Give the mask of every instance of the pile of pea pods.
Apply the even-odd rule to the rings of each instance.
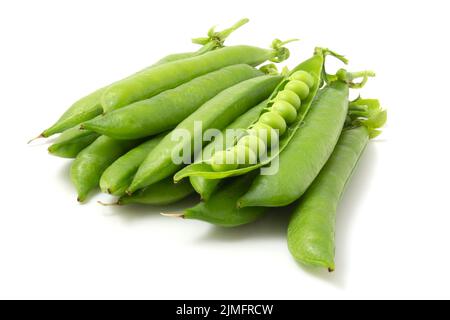
[[[137,204],[159,206],[171,204],[198,193],[198,204],[175,215],[183,218],[200,220],[223,227],[236,227],[254,222],[262,217],[269,208],[295,205],[287,230],[288,247],[294,258],[303,264],[326,268],[332,272],[335,268],[335,220],[337,207],[347,185],[369,141],[379,135],[387,117],[378,100],[358,98],[350,102],[349,92],[363,87],[374,73],[370,71],[350,72],[342,68],[335,74],[328,74],[324,67],[327,57],[338,58],[344,65],[348,62],[345,57],[325,48],[316,48],[311,57],[291,70],[278,71],[275,65],[289,58],[288,41],[274,40],[269,49],[245,45],[225,46],[224,41],[230,34],[249,21],[244,18],[231,27],[220,32],[210,29],[206,37],[192,39],[200,48],[196,51],[169,55],[146,68],[100,89],[78,100],[51,126],[42,132],[39,139],[59,134],[48,149],[52,155],[74,159],[70,171],[70,177],[78,193],[78,202],[85,202],[97,187],[103,192],[117,197],[117,205]],[[198,141],[198,124],[205,130],[223,134]],[[184,133],[182,139],[174,139],[178,133]],[[174,155],[182,157],[183,161],[174,161]]]

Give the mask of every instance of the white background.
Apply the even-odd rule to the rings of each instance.
[[[255,298],[449,298],[450,276],[449,144],[449,80],[448,1],[228,1],[19,1],[1,1],[0,12],[1,173],[0,240],[0,298]],[[292,56],[288,64],[292,66],[309,57],[316,45],[329,47],[348,56],[351,70],[374,69],[378,75],[361,93],[366,97],[378,97],[389,111],[389,122],[382,136],[371,143],[339,209],[337,227],[337,270],[333,274],[301,268],[291,258],[286,246],[285,235],[289,210],[278,210],[256,224],[226,231],[200,222],[159,217],[159,209],[143,207],[112,208],[97,205],[95,196],[87,205],[78,205],[68,175],[70,161],[49,156],[42,141],[30,147],[25,142],[56,119],[74,100],[95,89],[140,69],[169,53],[194,50],[189,38],[202,36],[211,25],[226,27],[243,17],[251,18],[251,22],[233,35],[227,43],[266,46],[275,38],[301,37],[301,42],[291,45]]]

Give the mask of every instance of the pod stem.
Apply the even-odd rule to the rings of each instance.
[[[329,56],[335,57],[335,58],[339,60],[345,64],[348,64],[349,61],[348,60],[344,55],[339,54],[334,51],[329,49],[329,48],[316,47],[315,50],[315,54],[322,54],[324,57]]]
[[[273,51],[274,57],[269,60],[276,63],[278,63],[282,62],[288,59],[290,55],[290,52],[288,48],[287,48],[283,46],[287,44],[295,41],[299,41],[299,39],[291,39],[284,41],[279,40],[281,39],[276,39],[272,42],[271,47],[274,51],[274,53]]]
[[[210,35],[222,40],[223,41],[233,32],[249,22],[249,19],[247,18],[243,18],[237,22],[229,28],[223,30],[219,32],[216,32],[208,35]]]
[[[337,80],[335,75],[331,75],[326,72],[326,58],[327,56],[331,56],[339,60],[345,64],[348,64],[348,59],[343,55],[339,54],[334,51],[327,48],[317,47],[316,46],[314,53],[316,55],[321,55],[323,58],[322,75],[321,82],[321,86],[322,86],[324,82],[329,83]]]
[[[337,73],[336,76],[336,80],[344,81],[348,84],[350,88],[355,89],[360,89],[364,87],[370,77],[375,77],[375,72],[369,70],[356,72],[348,72],[344,69],[340,69]],[[361,78],[363,79],[359,82],[353,82],[356,80]]]
[[[353,101],[349,104],[349,108],[348,115],[346,123],[346,128],[353,128],[361,126],[364,126],[368,129],[371,140],[381,134],[380,128],[384,126],[387,120],[387,111],[381,107],[379,100],[375,99],[363,99],[360,97]]]
[[[267,64],[259,68],[259,70],[263,72],[264,74],[271,75],[278,75],[279,73],[276,65],[272,63],[268,64]]]
[[[121,204],[119,202],[107,203],[103,202],[99,200],[98,202],[97,200],[97,203],[103,206],[117,206]]]
[[[235,23],[234,25],[229,28],[223,30],[218,32],[215,31],[216,25],[210,28],[206,37],[193,38],[191,43],[202,45],[202,48],[197,51],[200,53],[210,51],[216,48],[224,47],[224,42],[228,37],[232,33],[239,28],[249,22],[249,19],[245,18]]]

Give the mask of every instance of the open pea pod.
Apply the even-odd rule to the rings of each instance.
[[[280,139],[278,148],[272,152],[258,163],[248,166],[232,170],[222,171],[214,171],[209,160],[206,160],[189,165],[175,174],[174,178],[175,182],[187,177],[192,177],[199,176],[208,179],[222,179],[230,177],[242,175],[262,167],[268,164],[278,156],[289,143],[295,133],[301,125],[305,116],[308,112],[313,101],[324,80],[323,76],[325,73],[324,67],[326,55],[332,55],[347,64],[347,60],[343,57],[328,49],[320,48],[316,48],[313,56],[300,64],[288,73],[285,78],[276,88],[268,100],[267,107],[262,112],[266,112],[274,102],[274,100],[278,93],[284,89],[289,80],[290,75],[298,71],[304,71],[310,74],[314,79],[314,83],[307,98],[302,101],[302,105],[298,111],[296,120],[288,127],[286,131]]]

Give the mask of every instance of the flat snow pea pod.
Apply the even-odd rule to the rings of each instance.
[[[97,187],[101,176],[104,170],[119,157],[139,143],[139,141],[122,141],[113,139],[105,136],[100,136],[90,145],[78,154],[71,167],[70,172],[71,179],[77,190],[78,194],[78,201],[83,203],[90,191]]]
[[[153,149],[139,168],[127,193],[132,193],[137,190],[143,188],[159,181],[173,174],[180,168],[181,164],[175,164],[173,160],[173,155],[183,153],[183,150],[190,149],[190,154],[183,154],[183,158],[193,156],[195,145],[193,148],[194,141],[199,141],[203,144],[203,132],[197,129],[198,124],[201,124],[203,131],[213,128],[219,130],[221,130],[243,113],[268,97],[273,90],[281,80],[282,76],[272,76],[268,75],[247,80],[240,83],[223,91],[207,102],[191,115],[182,122],[169,134],[165,137],[157,147]],[[176,134],[182,133],[185,138],[177,140]]]
[[[259,207],[236,208],[236,201],[246,192],[251,184],[255,176],[254,172],[251,173],[226,182],[225,185],[212,195],[208,201],[200,203],[194,207],[186,210],[183,215],[184,218],[200,220],[224,227],[235,227],[253,222],[262,217],[267,208]]]
[[[158,182],[131,195],[125,195],[120,198],[119,199],[117,204],[121,205],[132,204],[159,205],[166,205],[175,203],[194,193],[194,190],[188,181],[183,181],[185,182],[175,184],[172,178],[168,178]]]
[[[48,149],[49,153],[56,156],[66,158],[75,158],[82,150],[88,146],[97,139],[100,135],[97,133],[84,130],[80,130],[77,126],[63,132],[56,140]]]
[[[163,138],[165,134],[156,136],[132,149],[112,163],[103,173],[100,179],[99,185],[103,192],[119,196],[124,195],[126,190],[132,182],[133,178],[139,167],[153,148],[155,148]]]
[[[83,122],[91,119],[104,112],[100,100],[108,85],[82,98],[76,102],[50,127],[42,132],[38,138],[43,137],[48,137],[54,134],[62,132]],[[200,49],[196,51],[168,55],[152,65],[140,71],[143,72],[148,70],[154,67],[162,65],[166,63],[198,56],[215,49],[223,47],[223,44],[225,40],[230,34],[241,26],[247,23],[249,19],[242,19],[231,27],[220,32],[215,32],[214,27],[209,30],[207,37],[193,39],[193,43],[197,43],[203,46]]]
[[[272,207],[285,206],[297,200],[306,190],[316,177],[334,149],[347,116],[349,87],[345,82],[337,81],[322,89],[304,120],[304,124],[296,133],[279,157],[279,169],[274,175],[258,175],[248,192],[239,199],[238,205],[242,207],[251,206],[261,206]]]
[[[308,112],[313,100],[317,93],[323,81],[322,76],[324,72],[323,66],[327,55],[331,55],[346,63],[347,59],[327,49],[320,48],[316,48],[314,55],[294,68],[278,86],[274,91],[270,97],[267,105],[268,109],[273,105],[279,92],[284,90],[284,87],[290,82],[290,76],[298,71],[303,71],[307,73],[314,79],[314,83],[311,88],[308,97],[302,101],[301,106],[297,113],[297,118],[288,126],[286,131],[279,141],[279,148],[274,152],[269,153],[268,156],[261,160],[256,164],[232,170],[222,171],[216,171],[212,168],[211,164],[206,161],[195,163],[186,167],[178,172],[174,177],[176,182],[186,177],[199,176],[209,179],[221,179],[229,177],[242,175],[254,170],[256,170],[268,164],[279,155],[289,143],[293,136],[300,126],[304,118]]]
[[[245,113],[239,117],[228,126],[222,133],[224,138],[223,145],[221,150],[227,149],[229,147],[233,146],[234,142],[233,140],[226,140],[226,130],[235,130],[244,129],[257,120],[260,114],[268,102],[265,100]],[[196,192],[200,194],[201,198],[204,200],[208,200],[211,195],[216,189],[222,180],[216,179],[207,179],[198,176],[194,176],[190,177],[190,181]],[[218,147],[214,141],[204,147],[202,151],[202,159],[208,159]]]
[[[287,236],[288,246],[291,253],[298,262],[308,265],[324,267],[331,271],[335,270],[335,221],[337,208],[345,188],[369,140],[369,133],[366,127],[359,127],[354,129],[344,130],[335,149],[323,169],[300,201],[300,205],[296,208],[288,226]]]
[[[136,102],[117,110],[105,114],[82,124],[83,128],[90,130],[118,139],[135,139],[160,133],[173,128],[186,118],[202,105],[223,90],[245,80],[263,75],[262,72],[248,65],[240,64],[226,67],[199,77],[170,90],[165,91],[149,99]]]
[[[242,45],[240,46],[232,46],[208,52],[200,56],[194,57],[160,65],[118,82],[107,88],[102,97],[102,105],[106,113],[139,100],[147,99],[163,91],[176,87],[197,77],[222,68],[228,66],[238,64],[247,64],[252,66],[256,66],[268,60],[279,61],[285,60],[289,55],[289,51],[283,47],[281,42],[276,42],[277,47],[270,49],[264,49],[256,47]]]

